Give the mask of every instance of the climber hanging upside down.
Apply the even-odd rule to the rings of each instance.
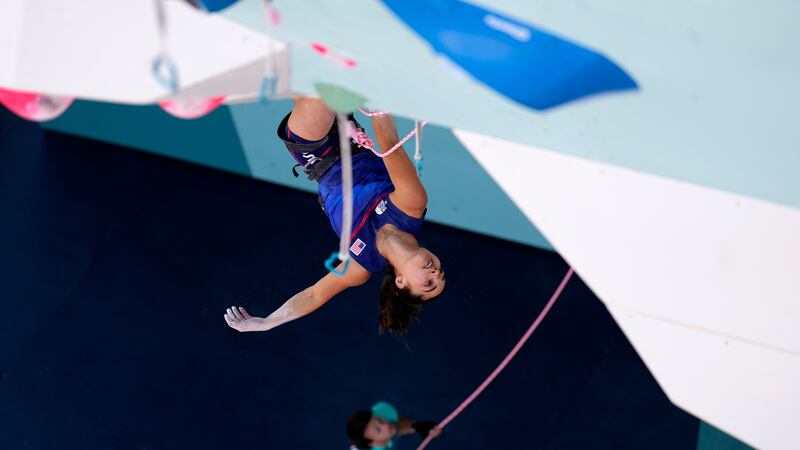
[[[353,226],[349,256],[351,260],[342,276],[329,273],[314,284],[293,296],[266,318],[252,316],[240,306],[228,308],[224,317],[229,326],[239,331],[266,331],[312,312],[345,289],[364,284],[373,273],[384,273],[379,302],[380,329],[399,334],[405,333],[423,303],[431,301],[441,294],[445,287],[445,275],[438,257],[417,242],[416,237],[422,225],[427,205],[427,194],[417,174],[414,164],[402,148],[382,159],[353,142],[352,172],[353,176]],[[341,165],[339,159],[339,136],[335,113],[319,99],[301,98],[296,101],[293,109],[281,122],[276,132],[309,179],[317,181],[320,202],[338,236],[342,228],[342,202]],[[372,123],[377,143],[384,152],[399,141],[396,124],[391,115],[373,116]],[[351,115],[350,120],[360,134],[364,130]],[[336,270],[343,271],[346,266],[342,262]]]

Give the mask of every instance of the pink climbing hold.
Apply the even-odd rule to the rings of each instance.
[[[224,101],[225,97],[214,97],[206,99],[176,99],[159,102],[159,106],[168,113],[176,117],[183,119],[194,119],[206,115],[217,108]]]
[[[282,22],[282,17],[280,13],[276,8],[272,7],[271,7],[269,11],[269,14],[270,24],[275,27],[280,26]]]
[[[332,48],[318,42],[311,42],[311,49],[323,57],[329,60],[335,64],[345,68],[353,68],[357,66],[357,62],[353,59],[346,56]]]
[[[40,122],[52,120],[59,116],[68,109],[74,99],[73,97],[57,96],[27,92],[16,91],[0,88],[0,103],[20,117],[32,121]]]

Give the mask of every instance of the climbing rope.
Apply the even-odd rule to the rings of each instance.
[[[360,146],[370,150],[379,157],[384,158],[399,148],[413,136],[418,135],[417,146],[414,158],[417,163],[417,172],[421,173],[422,156],[419,137],[421,130],[428,122],[422,121],[417,121],[413,130],[390,149],[382,153],[375,150],[373,141],[364,131],[355,127],[344,114],[338,113],[337,119],[340,142],[340,150],[342,181],[343,215],[339,251],[332,253],[325,262],[325,267],[333,274],[339,276],[343,275],[349,266],[350,261],[349,250],[352,238],[351,234],[353,218],[352,213],[353,208],[352,189],[352,170],[351,139]],[[360,108],[361,112],[369,117],[386,115],[386,112],[369,112]],[[337,259],[344,263],[343,269],[337,270],[336,264]]]
[[[381,158],[385,158],[402,146],[406,142],[414,136],[421,132],[422,128],[427,125],[427,121],[417,121],[414,129],[387,151],[381,152],[375,150],[373,141],[363,131],[357,130],[353,126],[349,130],[351,135],[358,145],[368,149]],[[360,112],[368,117],[374,117],[388,114],[387,112],[381,111],[372,112],[359,108]],[[419,150],[420,154],[421,159],[421,150]]]
[[[508,364],[514,357],[543,320],[555,302],[559,297],[575,270],[571,266],[565,276],[556,290],[539,315],[514,347],[483,383],[447,417],[437,425],[437,428],[442,429],[446,426],[486,389],[486,388]],[[432,438],[430,435],[418,446],[417,450],[422,450],[431,442]]]
[[[340,113],[336,115],[340,142],[340,152],[342,183],[342,196],[343,200],[342,223],[342,227],[340,231],[340,242],[338,254],[334,252],[325,263],[326,268],[332,273],[339,276],[343,275],[349,266],[350,259],[349,252],[353,219],[352,167],[351,143],[348,133],[348,129],[349,121],[346,115]],[[337,270],[335,264],[337,258],[345,264],[341,270]]]

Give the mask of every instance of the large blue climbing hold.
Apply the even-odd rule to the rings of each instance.
[[[508,98],[536,110],[544,110],[588,96],[605,92],[638,89],[637,83],[620,67],[599,53],[538,28],[503,15],[459,0],[429,0],[425,1],[383,0],[387,7],[433,47],[434,51],[458,65],[474,77]]]
[[[239,0],[187,0],[191,3],[209,12],[217,12],[222,10],[232,5]]]

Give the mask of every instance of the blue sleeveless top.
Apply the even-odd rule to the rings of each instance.
[[[375,244],[376,234],[381,227],[387,224],[392,224],[402,231],[417,235],[423,223],[423,219],[409,216],[390,201],[389,194],[395,190],[382,159],[371,153],[360,153],[353,155],[353,224],[351,238],[350,257],[371,273],[381,273],[388,263],[379,252]],[[325,212],[338,237],[341,233],[342,223],[342,208],[341,161],[334,165],[319,179],[318,191],[323,202]]]

